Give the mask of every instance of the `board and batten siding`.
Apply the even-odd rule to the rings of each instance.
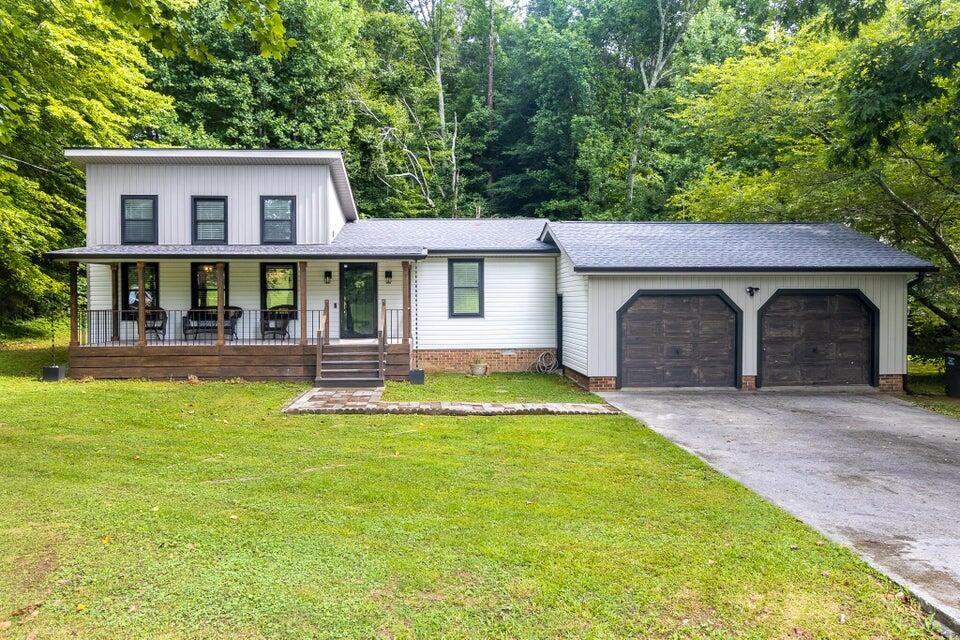
[[[914,274],[855,273],[785,274],[710,274],[590,275],[589,280],[589,376],[617,376],[617,311],[637,290],[723,290],[743,312],[743,375],[756,375],[757,367],[758,309],[779,289],[858,289],[879,308],[880,374],[906,374],[907,348],[907,283]],[[751,298],[745,290],[750,286],[760,288]]]
[[[329,242],[345,222],[327,165],[164,165],[89,164],[86,168],[87,200],[87,244],[91,246],[121,244],[120,208],[122,195],[156,195],[158,200],[158,244],[188,245],[192,243],[191,222],[191,196],[226,196],[228,203],[228,244],[260,244],[260,196],[296,196],[297,244],[323,244]]]
[[[574,272],[573,264],[566,254],[562,253],[557,259],[557,293],[563,297],[562,316],[562,357],[563,365],[586,375],[588,370],[588,337],[589,333],[588,312],[588,277]]]
[[[307,261],[307,311],[322,310],[325,301],[329,301],[331,338],[339,339],[339,261]],[[230,306],[237,306],[252,314],[256,314],[261,305],[260,277],[261,267],[259,261],[239,260],[227,262],[229,283],[228,296]],[[190,261],[159,261],[160,279],[160,306],[169,311],[183,312],[191,307]],[[402,267],[400,261],[386,261],[378,263],[378,309],[381,300],[386,300],[388,309],[402,309]],[[88,301],[90,310],[110,310],[112,303],[110,266],[103,264],[88,264]],[[245,330],[240,332],[240,338],[256,339],[258,321],[246,316],[241,323]],[[133,340],[136,336],[135,322],[123,321],[121,325],[121,338]],[[309,313],[307,331],[313,337],[319,329],[319,313]],[[291,325],[291,335],[299,335],[298,320]],[[329,284],[324,283],[324,274],[330,270],[332,278]],[[385,271],[392,271],[391,284],[386,282]],[[177,339],[182,336],[167,335],[169,339]]]
[[[484,315],[480,318],[450,318],[448,310],[448,257],[430,257],[415,263],[416,292],[415,297],[416,349],[491,349],[556,348],[556,281],[554,256],[458,256],[449,257],[476,257],[484,259]]]

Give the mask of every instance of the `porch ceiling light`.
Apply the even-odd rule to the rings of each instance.
[[[332,281],[332,272],[330,271],[324,271],[324,273],[323,280],[325,284],[330,284]]]

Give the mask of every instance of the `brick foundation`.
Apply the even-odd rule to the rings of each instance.
[[[887,393],[902,393],[904,390],[904,376],[901,374],[881,374],[879,377],[879,391]]]
[[[553,348],[538,348],[536,349],[473,349],[451,350],[420,350],[414,352],[412,362],[428,372],[452,372],[467,373],[475,360],[480,359],[488,365],[488,372],[518,372],[530,370],[541,354],[545,352],[556,353]]]
[[[564,370],[564,375],[580,387],[592,392],[599,391],[611,391],[616,389],[616,377],[605,376],[595,377],[589,377],[575,370],[565,367]]]
[[[752,375],[744,375],[741,379],[741,390],[746,391],[753,391],[757,389],[757,377]]]

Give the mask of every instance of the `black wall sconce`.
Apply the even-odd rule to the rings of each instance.
[[[391,284],[392,282],[393,277],[393,273],[390,269],[384,272],[384,275],[386,284]]]
[[[749,286],[746,289],[747,294],[751,297],[754,297],[755,293],[759,291],[759,287]]]
[[[323,280],[325,284],[330,284],[332,281],[332,272],[330,271],[324,271],[324,273]]]

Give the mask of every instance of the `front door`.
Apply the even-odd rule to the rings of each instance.
[[[340,263],[340,338],[369,338],[376,337],[377,297],[377,268],[375,263]]]

